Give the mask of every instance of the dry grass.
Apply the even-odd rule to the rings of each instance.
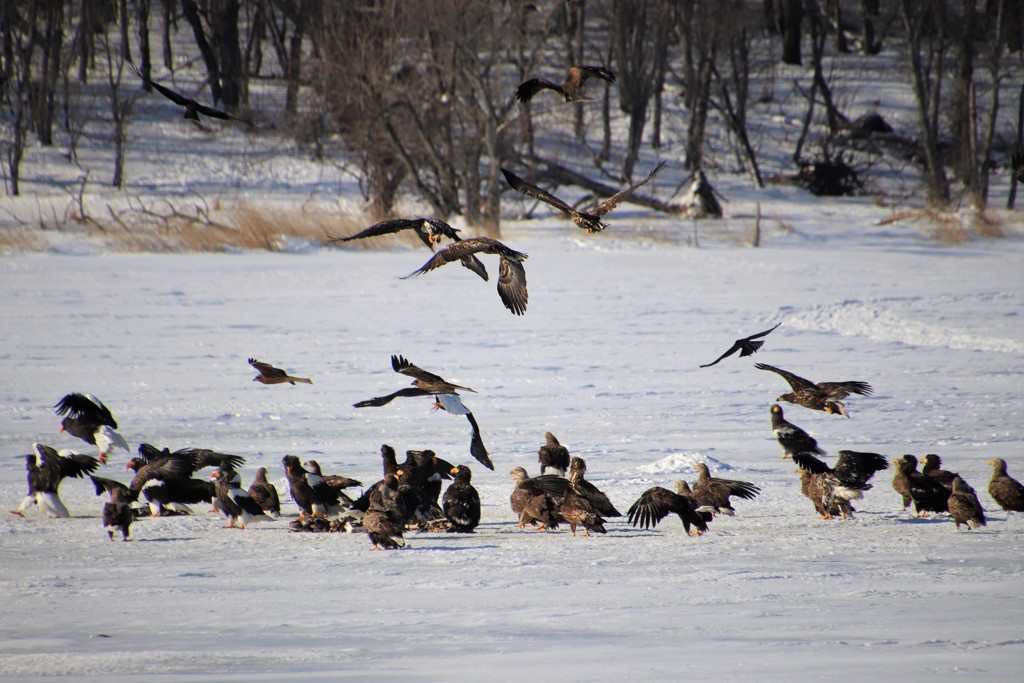
[[[27,251],[31,252],[44,251],[48,245],[47,241],[38,230],[29,228],[17,227],[0,228],[0,253],[7,253]]]
[[[999,212],[992,210],[977,212],[973,211],[961,214],[928,209],[919,209],[896,212],[888,218],[879,222],[881,226],[903,221],[918,223],[935,241],[947,245],[961,244],[977,237],[988,239],[999,239],[1007,237],[1009,233]]]

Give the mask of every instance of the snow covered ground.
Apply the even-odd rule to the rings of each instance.
[[[798,680],[1011,681],[1024,671],[1024,516],[1003,513],[988,496],[989,458],[1004,457],[1017,478],[1024,476],[1024,244],[1017,238],[944,247],[909,232],[882,234],[865,212],[837,202],[804,207],[817,233],[768,228],[762,248],[684,246],[694,226],[666,220],[655,227],[662,239],[635,237],[650,219],[622,207],[604,234],[587,236],[561,222],[524,222],[506,225],[503,241],[528,254],[529,310],[521,319],[504,310],[495,291],[496,258],[483,256],[492,278],[487,284],[454,265],[411,280],[398,280],[426,260],[426,250],[306,250],[200,255],[113,254],[70,239],[51,252],[0,259],[0,359],[0,496],[12,510],[25,493],[24,454],[35,441],[92,452],[91,447],[58,432],[52,405],[70,390],[94,393],[113,410],[129,443],[205,447],[245,455],[244,483],[263,465],[288,499],[280,458],[289,452],[370,484],[380,477],[379,447],[431,448],[452,462],[470,464],[485,507],[477,534],[411,533],[403,551],[370,552],[366,535],[290,533],[297,508],[288,500],[283,519],[229,532],[212,513],[138,521],[130,543],[109,543],[99,521],[102,504],[87,481],[65,481],[60,494],[74,517],[47,520],[36,511],[0,520],[0,679],[89,680],[709,680],[790,681]],[[814,380],[868,380],[876,395],[848,399],[849,420],[785,404],[787,418],[813,433],[831,454],[845,448],[897,455],[934,452],[975,486],[990,517],[986,529],[959,533],[944,515],[917,520],[903,511],[884,471],[849,521],[820,522],[770,432],[769,406],[787,388],[779,376],[753,369],[753,361],[768,362]],[[535,472],[545,430],[558,435],[622,512],[648,487],[696,477],[691,465],[707,461],[716,475],[754,482],[763,493],[692,539],[674,517],[645,532],[613,519],[606,537],[519,531],[508,505],[513,465]],[[489,473],[470,459],[466,420],[430,410],[430,400],[402,399],[382,408],[354,409],[352,403],[405,386],[388,364],[392,352],[479,393],[467,395],[497,469]],[[782,321],[758,355],[700,370],[734,341]],[[311,387],[253,384],[249,355],[313,378]],[[101,474],[125,480],[122,453]]]

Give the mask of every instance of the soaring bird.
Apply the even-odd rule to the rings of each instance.
[[[623,516],[614,506],[606,495],[593,484],[585,479],[585,475],[587,468],[586,463],[582,458],[573,457],[571,461],[568,479],[571,487],[578,495],[586,499],[593,507],[598,514],[605,517],[618,517]]]
[[[388,404],[397,397],[434,396],[435,400],[434,408],[443,410],[454,415],[465,415],[472,428],[470,451],[471,455],[487,468],[493,471],[494,467],[483,443],[478,424],[472,412],[461,402],[457,390],[475,392],[475,390],[450,383],[439,376],[419,368],[400,355],[391,355],[391,363],[394,371],[414,378],[411,386],[384,396],[377,397],[355,403],[353,407],[378,407]]]
[[[592,99],[582,95],[581,89],[586,80],[592,76],[614,84],[617,75],[609,69],[599,66],[570,66],[568,71],[566,80],[560,85],[542,78],[532,78],[519,85],[516,94],[516,98],[519,102],[526,103],[539,92],[545,89],[549,89],[562,95],[566,102],[582,102]]]
[[[793,391],[779,396],[776,400],[794,403],[815,410],[820,410],[830,414],[850,416],[841,400],[854,393],[865,396],[872,395],[873,389],[870,384],[860,381],[826,382],[815,383],[784,370],[762,363],[755,363],[757,369],[774,372],[786,379]]]
[[[154,81],[145,77],[135,65],[130,65],[132,72],[150,86],[177,105],[184,107],[184,118],[203,128],[199,114],[213,118],[238,121],[254,128],[255,124],[251,121],[202,104]]]
[[[763,331],[735,341],[732,347],[711,363],[699,366],[703,368],[715,365],[724,359],[739,351],[740,358],[751,355],[761,348],[765,342],[758,339],[767,335],[776,329],[781,323],[781,322],[767,330]]]
[[[280,515],[280,501],[279,494],[274,484],[268,480],[266,467],[259,467],[252,483],[248,489],[248,493],[257,504],[263,509],[264,513],[272,519],[277,519]]]
[[[511,187],[520,192],[551,205],[566,215],[579,227],[590,233],[598,232],[609,227],[600,220],[603,216],[611,211],[640,187],[652,180],[666,162],[659,163],[651,173],[643,180],[613,195],[609,198],[586,211],[578,211],[565,202],[539,187],[529,183],[505,168],[500,169]]]
[[[254,358],[248,358],[248,363],[260,373],[252,381],[267,385],[276,384],[289,383],[293,385],[297,383],[310,384],[314,383],[308,378],[291,376],[284,370],[275,367],[267,363],[261,362]]]
[[[819,447],[815,439],[802,429],[784,419],[783,409],[777,403],[770,408],[773,433],[783,450],[782,459],[792,458],[795,453],[804,453],[826,455],[825,451]]]
[[[371,494],[368,509],[363,518],[364,529],[373,543],[372,550],[402,548],[406,545],[403,535],[404,529],[404,518],[398,502],[399,496],[397,477],[393,474],[389,474],[384,479],[380,487],[374,489]]]
[[[848,501],[863,498],[863,492],[873,487],[868,482],[876,472],[889,468],[889,464],[884,456],[875,453],[857,452],[842,449],[838,454],[835,466],[831,467],[810,453],[798,452],[793,455],[794,462],[802,469],[810,473],[810,481],[806,484],[809,491],[804,493],[815,502],[816,509],[820,511],[823,519],[832,519],[836,508],[843,519],[851,518],[854,512]],[[816,493],[821,496],[818,502],[812,496]]]
[[[59,431],[66,432],[92,445],[99,447],[99,462],[106,463],[109,452],[114,448],[120,448],[127,452],[131,452],[128,444],[116,430],[118,426],[109,409],[97,398],[91,394],[71,393],[64,396],[55,406],[55,412],[59,415],[64,415]]]
[[[914,505],[916,517],[926,516],[927,512],[948,512],[949,491],[936,480],[917,471],[917,458],[910,454],[906,454],[891,463],[896,471],[893,479],[892,486],[903,498],[904,510],[911,501]]]
[[[402,279],[413,277],[430,271],[455,261],[460,261],[466,264],[466,258],[478,253],[496,254],[500,257],[497,291],[502,302],[509,311],[516,315],[523,315],[527,309],[528,295],[525,270],[522,262],[528,258],[527,254],[513,250],[497,240],[487,237],[474,237],[455,242],[437,252],[425,264]],[[486,270],[482,273],[486,281]]]
[[[957,531],[961,524],[965,524],[969,531],[986,525],[984,511],[974,489],[969,486],[961,477],[957,476],[953,479],[950,494],[947,503],[949,513],[956,523]]]
[[[412,219],[400,218],[385,220],[375,224],[351,236],[330,238],[326,243],[330,244],[395,233],[405,230],[412,230],[431,252],[435,252],[435,247],[444,237],[453,242],[462,241],[458,234],[459,230],[439,219],[421,217]],[[489,280],[486,266],[470,252],[461,258],[462,265],[478,275],[485,281]]]
[[[100,464],[99,459],[70,451],[59,451],[40,443],[34,443],[34,454],[25,455],[27,473],[28,493],[13,514],[23,517],[26,509],[35,503],[42,511],[55,518],[66,518],[71,515],[58,496],[58,489],[64,478],[80,478],[96,470]]]
[[[541,475],[545,474],[550,470],[558,473],[558,475],[564,477],[566,472],[570,465],[570,455],[568,449],[562,445],[554,435],[550,432],[545,432],[546,443],[538,449],[538,458],[541,468]]]
[[[211,473],[210,478],[215,480],[216,493],[220,508],[230,522],[223,528],[236,528],[244,530],[249,523],[271,519],[245,489],[241,487],[239,474],[224,464],[221,468]]]
[[[516,483],[515,487],[510,497],[510,504],[513,511],[519,517],[518,525],[521,529],[528,523],[536,526],[538,530],[556,529],[563,520],[559,508],[570,481],[559,476],[551,474],[530,478],[524,467],[514,467],[509,473]]]
[[[1017,480],[1008,475],[1007,464],[1003,459],[998,458],[990,460],[987,464],[993,467],[992,476],[988,488],[989,494],[1003,510],[1020,512],[1024,511],[1024,486]]]
[[[639,525],[643,529],[653,528],[670,513],[675,513],[681,521],[687,535],[700,535],[708,531],[707,522],[710,517],[710,510],[699,509],[692,496],[685,494],[681,491],[677,493],[659,486],[654,486],[643,492],[627,511],[627,521],[635,527]],[[690,531],[693,526],[697,531]]]
[[[711,476],[708,466],[704,463],[698,463],[691,468],[698,472],[698,478],[692,487],[692,495],[695,502],[700,508],[709,508],[716,514],[734,515],[735,511],[730,502],[730,497],[734,496],[749,500],[757,496],[760,492],[760,488],[753,484],[745,481],[726,479]]]
[[[451,531],[463,533],[471,533],[479,525],[481,514],[481,505],[479,493],[471,483],[471,469],[463,464],[453,468],[449,471],[454,477],[453,483],[446,489],[442,498],[442,506],[445,516],[451,523]]]

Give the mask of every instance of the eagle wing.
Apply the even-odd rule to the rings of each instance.
[[[526,195],[546,203],[558,209],[567,215],[571,215],[573,209],[565,202],[537,186],[531,184],[506,169],[502,168],[501,171],[512,188]]]
[[[55,406],[55,412],[59,415],[66,415],[76,420],[85,418],[90,421],[117,429],[117,424],[108,408],[97,398],[91,394],[71,393],[64,396]]]
[[[543,78],[532,78],[520,84],[517,89],[515,98],[520,102],[525,103],[531,100],[536,94],[545,89],[549,89],[564,95],[564,91],[561,86]]]
[[[353,406],[358,408],[365,407],[377,407],[385,405],[389,403],[396,398],[429,395],[430,392],[418,387],[406,387],[390,394],[384,396],[376,397],[353,404]]]
[[[867,396],[873,394],[873,389],[870,384],[860,381],[846,381],[842,382],[822,382],[815,385],[818,389],[824,392],[831,398],[838,400],[848,397],[852,393]]]
[[[620,191],[594,207],[590,212],[599,217],[604,215],[612,210],[636,190],[647,183],[652,180],[655,176],[667,162],[661,161],[645,179],[625,189]]]
[[[525,270],[520,260],[503,257],[500,261],[497,290],[502,301],[506,308],[518,316],[525,313],[528,301],[528,295]]]
[[[278,378],[287,377],[287,374],[285,370],[277,368],[269,364],[259,361],[254,358],[249,358],[247,362],[262,375],[272,378]]]
[[[792,373],[767,364],[760,363],[756,363],[754,368],[770,371],[780,375],[786,380],[794,391],[805,389],[817,390],[819,386],[806,379],[798,376]]]

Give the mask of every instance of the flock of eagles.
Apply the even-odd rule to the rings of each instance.
[[[225,528],[243,529],[252,522],[280,517],[280,494],[261,466],[246,489],[238,472],[245,458],[198,447],[170,451],[144,442],[124,466],[134,473],[129,483],[95,475],[113,450],[131,452],[110,410],[92,394],[69,393],[56,404],[55,411],[64,418],[59,429],[99,448],[98,458],[37,443],[26,458],[28,493],[13,514],[21,516],[33,505],[53,517],[70,516],[57,494],[63,479],[90,476],[97,495],[109,495],[102,512],[103,527],[112,541],[116,532],[127,541],[131,522],[144,515],[192,514],[189,506],[207,503],[229,520]],[[382,479],[369,486],[343,475],[324,473],[318,463],[286,454],[281,461],[291,496],[301,514],[288,525],[292,531],[365,531],[376,550],[405,547],[404,533],[412,529],[472,533],[481,520],[481,502],[469,466],[449,463],[430,450],[409,450],[401,463],[392,446],[381,445]],[[893,467],[892,487],[901,495],[904,511],[913,503],[915,516],[946,512],[956,524],[971,529],[986,525],[984,511],[974,489],[955,472],[947,471],[938,455],[928,453],[921,462],[910,453],[890,462],[881,454],[841,450],[833,466],[818,458],[826,454],[811,435],[785,418],[781,405],[770,407],[771,427],[785,457],[796,463],[802,491],[822,519],[849,518],[855,513],[851,501],[863,498],[875,473]],[[623,516],[606,494],[586,478],[587,466],[548,432],[538,451],[539,476],[530,477],[523,466],[509,471],[514,483],[509,502],[521,529],[530,526],[546,532],[567,524],[573,536],[606,533],[607,519]],[[331,244],[410,230],[434,255],[408,278],[457,261],[487,282],[489,274],[477,254],[499,256],[498,294],[506,309],[523,316],[529,303],[523,263],[528,256],[486,236],[461,239],[456,229],[436,218],[395,218],[378,223],[352,235],[330,239]],[[717,515],[735,515],[732,499],[754,499],[761,490],[750,482],[714,477],[702,462],[695,482],[675,481],[674,490],[656,486],[645,491],[628,507],[625,518],[633,527],[653,528],[672,513],[679,517],[687,534],[704,535]],[[390,357],[393,371],[413,381],[391,393],[354,403],[355,408],[382,407],[402,397],[431,397],[434,409],[466,417],[471,429],[469,453],[482,467],[495,470],[474,415],[465,405],[459,392],[475,392],[421,368],[400,355]],[[854,394],[869,397],[874,389],[864,381],[814,382],[774,366],[756,362],[755,368],[778,374],[792,389],[775,400],[849,418],[844,400]],[[663,161],[644,179],[583,212],[505,169],[501,171],[512,188],[556,208],[588,233],[606,229],[603,217],[660,171]],[[573,66],[561,85],[538,77],[520,84],[515,97],[524,103],[543,90],[553,90],[569,102],[587,101],[580,91],[588,77],[614,82],[615,74],[601,66]],[[1006,511],[1024,512],[1024,485],[1008,475],[1006,461],[994,458],[988,493]],[[199,123],[199,114],[225,119],[236,118],[144,78],[151,87],[185,109],[185,118]],[[312,384],[312,380],[250,358],[261,384]],[[701,368],[710,367],[735,354],[748,357],[759,350],[776,326],[736,341],[724,354]],[[209,477],[195,477],[204,468],[214,468]],[[363,488],[357,497],[345,491]],[[452,243],[437,250],[443,239]]]

